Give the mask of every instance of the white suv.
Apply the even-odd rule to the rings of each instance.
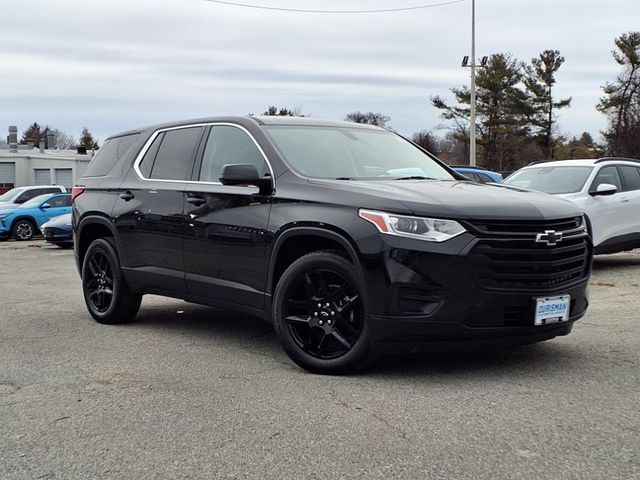
[[[29,186],[13,188],[0,196],[0,207],[13,207],[23,203],[35,197],[43,194],[52,193],[66,192],[66,187],[55,185],[36,185],[34,186]]]
[[[515,172],[503,182],[508,185],[545,192],[571,201],[582,208],[591,224],[595,254],[611,253],[640,248],[640,160],[620,158],[601,158],[599,159],[569,160],[534,163]]]

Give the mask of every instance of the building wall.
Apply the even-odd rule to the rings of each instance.
[[[92,157],[88,155],[77,155],[72,153],[67,156],[56,151],[53,153],[46,153],[28,154],[22,151],[14,152],[1,151],[0,154],[0,163],[13,163],[15,166],[15,179],[14,186],[16,187],[32,185],[36,184],[35,175],[35,169],[50,169],[50,182],[55,184],[55,169],[71,169],[73,174],[73,183],[76,184],[84,172],[91,161]]]

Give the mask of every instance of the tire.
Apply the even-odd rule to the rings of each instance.
[[[123,277],[116,251],[112,244],[104,239],[96,239],[90,245],[85,255],[82,268],[82,284],[85,303],[89,312],[96,322],[103,324],[119,324],[131,321],[136,315],[140,307],[142,295],[130,291]]]
[[[326,251],[319,251],[303,256],[290,265],[279,280],[275,290],[273,306],[273,323],[276,334],[284,350],[295,363],[310,372],[324,374],[343,374],[351,372],[362,366],[369,353],[369,329],[366,322],[363,294],[365,289],[355,266],[343,257]]]
[[[27,219],[21,219],[16,221],[13,225],[12,230],[12,234],[13,238],[17,241],[27,241],[32,239],[36,232],[36,228],[33,222]]]

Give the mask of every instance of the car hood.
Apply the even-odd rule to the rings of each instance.
[[[343,203],[355,201],[355,205],[365,208],[382,208],[376,204],[389,205],[389,200],[393,199],[416,215],[461,219],[528,219],[535,220],[576,216],[581,214],[580,210],[570,202],[550,195],[499,184],[483,184],[465,181],[395,180],[350,181],[336,180],[309,180],[311,184],[327,186],[343,192],[337,197],[342,199]]]
[[[60,215],[53,218],[46,222],[47,227],[62,227],[66,226],[71,223],[72,216],[71,212],[66,214]]]

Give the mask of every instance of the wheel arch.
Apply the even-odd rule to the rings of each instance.
[[[332,250],[336,249],[345,253],[347,258],[354,264],[359,273],[363,275],[361,266],[360,257],[353,243],[346,234],[321,227],[305,226],[303,227],[293,227],[286,230],[277,237],[272,248],[268,267],[267,290],[272,295],[280,277],[292,261],[314,251],[327,250]],[[294,240],[305,240],[303,244]]]
[[[91,214],[83,217],[78,224],[77,228],[75,241],[77,258],[80,266],[82,265],[87,250],[89,246],[95,239],[108,237],[117,238],[117,232],[112,222],[107,218],[101,215],[95,214]]]

